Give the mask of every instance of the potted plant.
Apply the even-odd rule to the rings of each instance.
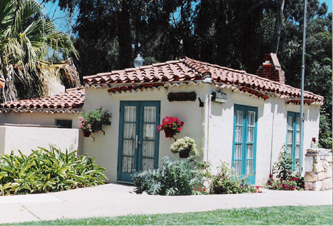
[[[178,139],[170,146],[171,152],[175,154],[178,153],[180,158],[186,158],[190,156],[188,155],[194,155],[192,156],[199,155],[198,151],[196,148],[195,140],[187,136],[186,137],[179,139]]]
[[[184,124],[184,122],[180,122],[178,118],[174,117],[171,117],[167,116],[162,120],[162,124],[158,126],[158,130],[159,132],[163,130],[165,131],[165,137],[170,138],[172,138],[176,132],[180,132],[181,130],[181,128]]]
[[[108,109],[101,107],[96,106],[96,110],[92,110],[87,113],[88,114],[82,113],[79,117],[79,126],[83,131],[83,136],[85,137],[89,137],[92,132],[97,132],[102,129],[102,125],[111,125],[110,117],[111,118],[113,113],[109,113]]]

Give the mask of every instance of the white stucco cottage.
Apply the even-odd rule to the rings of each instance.
[[[95,140],[87,138],[83,140],[83,153],[87,153],[92,156],[97,156],[98,163],[107,168],[109,181],[131,182],[130,174],[134,171],[140,171],[150,167],[157,167],[161,162],[161,158],[167,155],[176,156],[170,152],[170,146],[175,140],[164,137],[164,132],[158,132],[157,127],[165,116],[175,117],[184,122],[183,130],[174,137],[179,138],[188,136],[196,140],[200,154],[200,158],[211,163],[213,170],[223,161],[230,162],[240,176],[252,172],[251,183],[262,184],[266,182],[272,165],[276,160],[282,147],[286,144],[296,163],[305,155],[299,148],[300,102],[301,90],[284,84],[284,73],[275,54],[270,54],[265,56],[263,64],[258,70],[256,75],[199,61],[186,57],[182,57],[178,60],[122,70],[103,73],[84,77],[86,96],[83,111],[89,111],[97,105],[105,107],[113,112],[112,127],[104,127],[105,135],[101,133],[95,136]],[[312,137],[318,138],[320,107],[323,103],[323,97],[309,92],[305,92],[304,150],[310,147]]]
[[[267,54],[256,75],[245,72],[203,62],[186,57],[182,57],[178,60],[98,74],[84,77],[85,87],[84,105],[78,105],[80,111],[87,112],[95,109],[96,105],[108,108],[113,114],[111,126],[103,126],[103,132],[93,133],[94,139],[90,137],[84,138],[80,134],[80,153],[96,156],[97,163],[108,169],[106,174],[110,182],[131,182],[130,174],[134,171],[140,171],[161,164],[161,158],[167,155],[178,157],[170,152],[170,146],[175,140],[164,137],[164,132],[158,132],[157,127],[165,116],[175,117],[184,122],[181,132],[176,134],[174,138],[180,138],[188,136],[196,140],[201,160],[210,162],[214,173],[222,161],[232,164],[238,174],[242,175],[252,173],[251,184],[264,184],[267,180],[271,168],[283,146],[286,145],[291,153],[295,162],[304,157],[305,151],[300,151],[299,146],[300,105],[301,90],[284,84],[284,73],[275,54]],[[304,99],[306,104],[304,108],[304,150],[310,148],[312,137],[318,138],[320,107],[323,103],[323,97],[309,92],[304,92]],[[13,119],[12,123],[23,115],[16,117],[15,109],[22,107],[7,103],[0,106],[0,113],[12,113],[5,120]],[[64,100],[63,110],[71,107],[65,105],[68,100]],[[78,128],[78,124],[73,122],[73,127]],[[39,116],[41,122],[44,115]]]

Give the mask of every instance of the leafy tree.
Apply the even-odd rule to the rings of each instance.
[[[105,1],[93,0],[59,0],[60,7],[72,13],[77,6],[80,11],[75,29],[79,33],[75,44],[81,56],[79,64],[79,70],[82,75],[94,74],[103,71],[132,67],[133,60],[139,52],[143,54],[147,64],[174,59],[184,55],[204,61],[246,71],[250,73],[255,73],[261,63],[263,56],[271,51],[277,53],[281,66],[285,72],[287,84],[296,87],[300,88],[302,68],[302,51],[304,16],[304,0],[158,0],[143,0],[123,1],[109,0]],[[322,109],[324,116],[322,120],[320,137],[324,137],[323,133],[325,125],[332,126],[332,78],[332,14],[327,14],[327,5],[324,3],[320,5],[318,0],[308,0],[307,27],[305,89],[324,96],[326,101]],[[331,147],[331,142],[321,142],[322,147]],[[54,2],[57,0],[43,0],[47,2]],[[325,136],[331,136],[331,130]]]
[[[0,0],[0,76],[6,80],[6,85],[3,89],[2,100],[15,100],[18,98],[25,98],[43,95],[43,79],[45,83],[45,76],[49,76],[60,67],[64,67],[62,71],[67,71],[64,73],[60,73],[59,77],[64,77],[71,80],[75,86],[78,82],[78,75],[74,73],[72,64],[68,63],[58,67],[44,61],[51,57],[50,53],[53,51],[54,57],[58,58],[62,53],[64,57],[68,57],[70,52],[77,55],[72,42],[69,37],[62,32],[56,30],[55,25],[42,15],[42,9],[39,3],[34,0]]]

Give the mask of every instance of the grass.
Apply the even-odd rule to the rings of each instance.
[[[179,214],[181,213],[171,214],[141,215],[133,215],[117,217],[101,217],[81,219],[63,219],[52,221],[29,222],[21,223],[22,224],[15,223],[15,225],[250,225],[317,225],[332,225],[332,206],[285,206],[281,207],[244,208],[240,209],[220,210],[201,212]]]

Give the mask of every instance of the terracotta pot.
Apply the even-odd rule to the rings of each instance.
[[[83,137],[89,137],[91,134],[92,133],[88,130],[83,130]]]
[[[164,129],[166,139],[167,138],[171,138],[175,135],[175,131],[171,129]]]

